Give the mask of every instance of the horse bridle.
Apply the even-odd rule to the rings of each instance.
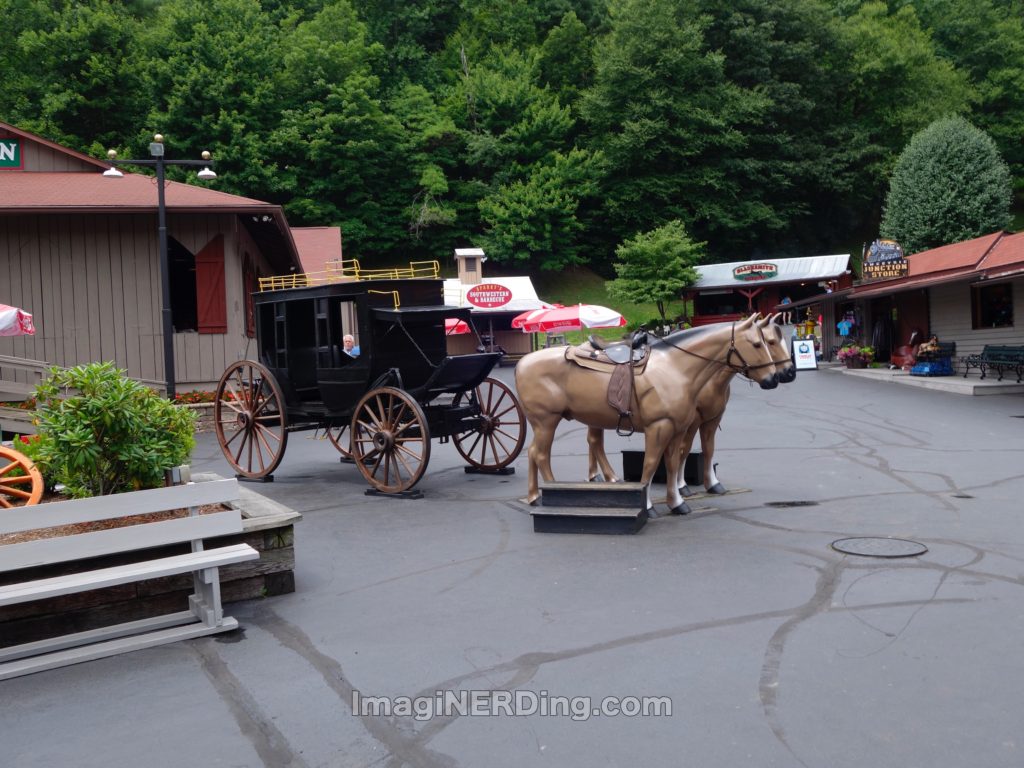
[[[706,361],[726,367],[751,380],[750,372],[760,368],[779,365],[774,361],[752,365],[747,362],[740,351],[736,348],[735,339],[735,321],[732,322],[731,330],[730,345],[724,360],[717,360],[677,345],[667,338],[660,339],[677,350]],[[737,357],[741,365],[737,366],[732,363],[733,356]]]

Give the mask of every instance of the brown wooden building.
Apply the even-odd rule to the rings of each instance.
[[[111,166],[0,121],[0,302],[24,308],[35,316],[36,336],[0,338],[0,391],[4,382],[35,383],[27,369],[4,366],[5,357],[65,366],[110,360],[134,377],[161,389],[166,379],[164,371],[156,189],[154,177],[126,172],[122,178],[107,178],[101,173]],[[251,295],[259,276],[287,273],[300,267],[295,242],[280,206],[183,183],[169,182],[165,186],[176,382],[177,391],[212,388],[229,363],[245,357],[256,333]]]

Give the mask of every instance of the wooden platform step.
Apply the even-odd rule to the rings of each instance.
[[[636,534],[648,521],[645,487],[638,483],[581,483],[557,482],[542,485],[540,505],[531,511],[535,532],[611,534]]]

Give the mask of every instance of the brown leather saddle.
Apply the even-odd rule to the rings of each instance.
[[[587,341],[577,346],[567,348],[565,354],[566,359],[582,367],[610,374],[606,402],[620,415],[616,431],[620,436],[628,436],[635,432],[632,415],[635,387],[635,376],[644,372],[649,355],[650,347],[648,335],[644,330],[633,334],[631,340],[620,342],[609,342],[591,335]]]

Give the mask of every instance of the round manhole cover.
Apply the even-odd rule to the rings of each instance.
[[[929,550],[925,545],[913,541],[895,538],[871,537],[859,537],[836,540],[831,545],[834,550],[848,554],[871,557],[888,558],[895,558],[917,556],[925,553]]]

